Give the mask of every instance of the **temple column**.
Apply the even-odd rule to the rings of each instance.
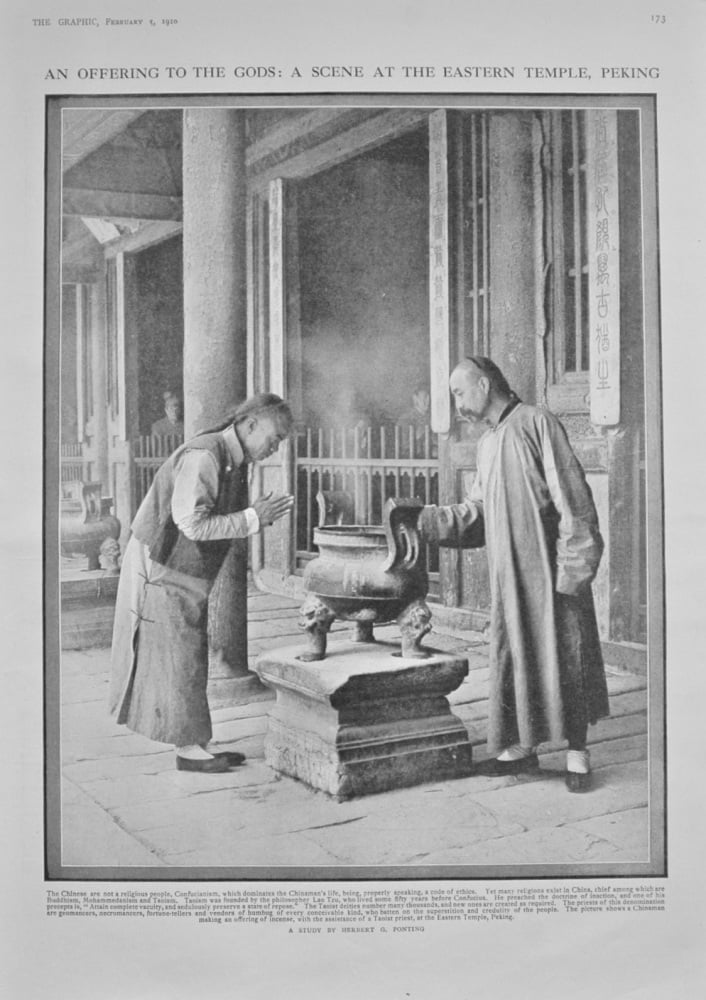
[[[246,212],[245,123],[243,110],[215,109],[188,109],[184,113],[183,147],[184,352],[184,417],[186,438],[220,423],[233,405],[245,398],[247,390],[246,347]],[[209,604],[209,697],[212,707],[247,700],[262,687],[256,676],[248,673],[247,644],[247,541],[235,542],[214,587]]]
[[[103,496],[111,495],[112,489],[109,458],[107,379],[106,280],[104,274],[99,280],[90,285],[90,306],[89,323],[92,351],[92,385],[93,407],[91,444],[95,465],[93,479],[102,483]],[[81,337],[81,329],[76,335]]]

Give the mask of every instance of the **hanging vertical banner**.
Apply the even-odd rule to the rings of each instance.
[[[589,341],[591,422],[601,425],[617,424],[620,420],[620,319],[619,204],[617,130],[617,111],[592,110],[587,112],[587,212],[589,327]]]
[[[285,347],[284,334],[285,311],[284,306],[285,283],[284,240],[284,187],[282,178],[271,181],[269,191],[269,308],[270,319],[269,340],[270,354],[269,379],[268,390],[281,396],[285,395],[284,388],[285,374],[284,351]]]
[[[447,118],[445,110],[432,112],[429,121],[429,157],[430,233],[429,241],[430,259],[430,372],[431,428],[438,433],[448,433],[450,428],[449,365],[450,319],[449,280],[449,215]]]

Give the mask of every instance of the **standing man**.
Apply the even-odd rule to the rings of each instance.
[[[429,453],[431,457],[438,457],[438,449],[436,436],[431,433],[430,391],[425,384],[419,384],[415,389],[412,396],[412,405],[397,422],[401,428],[413,428],[415,457],[426,457],[424,450],[425,442],[427,438],[427,429],[429,429]]]
[[[151,433],[154,436],[175,436],[183,440],[184,430],[183,422],[181,418],[181,402],[179,397],[175,392],[168,391],[163,394],[165,415],[159,420],[152,424]]]
[[[490,425],[478,444],[477,476],[469,497],[461,505],[423,508],[419,527],[429,540],[456,547],[487,546],[491,589],[491,616],[488,744],[497,774],[512,774],[537,768],[536,746],[542,742],[568,739],[566,784],[571,792],[587,791],[591,785],[589,752],[586,748],[587,725],[609,714],[606,682],[591,588],[604,547],[590,488],[559,420],[547,410],[523,404],[511,390],[502,373],[489,358],[477,357],[463,360],[450,375],[450,389],[461,418]]]
[[[271,456],[291,431],[293,420],[289,407],[277,395],[261,394],[243,402],[224,426],[198,435],[177,449],[162,465],[132,524],[132,534],[124,556],[117,597],[112,652],[110,707],[118,722],[147,737],[176,746],[176,765],[179,770],[221,772],[245,760],[240,753],[218,753],[208,747],[212,732],[207,695],[208,655],[207,628],[207,598],[233,539],[244,538],[290,513],[293,506],[293,496],[267,494],[248,507],[246,465]]]

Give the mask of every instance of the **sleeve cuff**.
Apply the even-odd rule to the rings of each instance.
[[[257,514],[254,508],[250,507],[244,510],[244,513],[246,521],[248,536],[260,532],[260,522]]]

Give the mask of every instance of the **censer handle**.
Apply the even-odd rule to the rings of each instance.
[[[419,512],[424,503],[416,498],[405,499],[391,498],[386,501],[383,513],[383,520],[388,546],[388,555],[383,567],[384,573],[399,568],[410,570],[420,563],[424,552],[418,527]]]

